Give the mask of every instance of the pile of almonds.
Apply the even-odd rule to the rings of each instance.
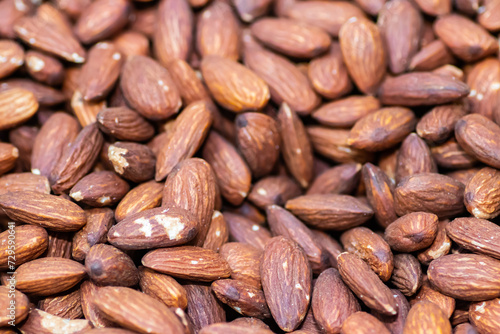
[[[0,0],[0,334],[266,334],[290,332],[305,334],[500,334],[500,175],[500,73],[499,44],[495,35],[500,29],[500,0],[357,0],[353,1],[239,0]]]

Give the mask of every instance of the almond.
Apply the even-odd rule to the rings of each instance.
[[[19,88],[13,88],[0,92],[0,102],[2,106],[0,108],[0,130],[4,130],[12,128],[26,121],[34,115],[38,109],[39,105],[35,96],[33,93],[25,89]]]
[[[380,102],[375,98],[371,96],[359,96],[353,95],[339,100],[324,104],[319,108],[313,112],[312,117],[322,124],[335,127],[349,127],[355,124],[361,118],[375,111],[380,109]]]
[[[307,195],[314,194],[325,194],[329,193],[342,194],[347,194],[352,193],[359,182],[361,166],[360,164],[352,163],[342,164],[326,170],[317,176],[307,191]]]
[[[22,47],[17,43],[13,41],[7,40],[0,40],[0,56],[4,60],[0,64],[0,79],[8,76],[22,66],[24,62],[24,51]]]
[[[25,62],[26,68],[29,74],[35,79],[44,83],[52,86],[61,84],[64,79],[64,68],[62,63],[57,59],[41,52],[35,51],[27,51],[25,58]]]
[[[399,254],[394,256],[394,270],[391,277],[391,281],[398,289],[400,291],[406,296],[411,296],[415,294],[422,284],[422,271],[421,266],[417,259],[410,254]]]
[[[44,228],[26,224],[28,225],[23,225],[17,226],[13,229],[9,229],[1,233],[0,234],[0,268],[3,270],[9,269],[9,262],[12,263],[9,259],[9,255],[12,255],[12,250],[9,246],[9,235],[15,235],[15,265],[19,266],[23,264],[39,257],[47,250],[48,244],[48,234]]]
[[[150,180],[154,177],[156,160],[155,156],[151,149],[145,145],[129,142],[116,142],[109,146],[107,151],[107,155],[114,168],[115,172],[124,178],[133,182],[138,183],[145,181]]]
[[[494,333],[500,329],[500,325],[498,322],[500,300],[499,297],[491,300],[479,303],[471,303],[469,310],[469,317],[470,321],[473,325],[476,330],[481,333]]]
[[[242,315],[260,318],[268,318],[271,316],[262,290],[258,289],[251,285],[237,280],[227,279],[221,279],[223,280],[218,280],[212,283],[211,287],[218,299],[232,308]]]
[[[472,66],[471,70],[467,75],[467,83],[470,87],[471,91],[467,99],[469,106],[474,112],[496,121],[500,120],[500,109],[498,106],[500,99],[500,94],[496,88],[500,83],[500,79],[497,78],[500,74],[500,60],[493,58],[488,58]]]
[[[363,181],[365,185],[367,199],[373,209],[376,221],[382,226],[386,227],[397,219],[394,206],[394,190],[391,181],[385,173],[379,168],[367,162],[363,167],[362,171]]]
[[[152,297],[161,301],[169,307],[178,307],[182,309],[185,309],[187,305],[187,294],[185,289],[171,277],[163,274],[158,273],[150,269],[143,267],[139,267],[140,285],[142,292]]]
[[[135,286],[139,281],[139,273],[131,258],[126,254],[113,246],[105,244],[97,244],[91,247],[85,259],[85,264],[86,270],[90,278],[97,284],[103,286],[111,285],[116,286]]]
[[[363,331],[367,332],[372,331],[375,333],[386,334],[390,333],[383,323],[373,316],[365,312],[358,311],[349,316],[344,322],[340,333],[345,334],[358,333],[356,332]]]
[[[119,140],[134,141],[141,142],[150,139],[155,133],[153,126],[139,114],[125,107],[116,107],[114,108],[104,108],[97,114],[96,119],[98,126],[101,131],[114,137]]]
[[[220,254],[228,263],[231,269],[231,278],[236,280],[241,281],[260,289],[261,287],[260,264],[262,251],[248,244],[236,242],[230,242],[223,245],[220,250]]]
[[[266,243],[271,239],[271,235],[270,231],[266,228],[245,217],[240,215],[227,212],[224,212],[224,217],[228,224],[230,234],[230,238],[236,241],[249,244],[261,250],[264,250]]]
[[[417,134],[422,138],[431,143],[436,144],[442,143],[448,139],[453,133],[455,126],[459,119],[465,115],[465,110],[463,106],[459,105],[445,105],[443,106],[439,106],[434,108],[423,116],[417,124],[416,129]]]
[[[50,296],[42,300],[38,304],[38,306],[41,310],[56,316],[72,320],[81,318],[83,314],[81,306],[81,295],[79,289],[73,289],[75,290],[66,293],[54,296]]]
[[[428,301],[421,301],[413,306],[408,314],[404,329],[404,333],[412,334],[425,333],[436,333],[451,334],[452,332],[451,325],[448,319],[444,313],[436,304]]]
[[[101,243],[105,243],[107,239],[107,232],[114,222],[112,209],[107,208],[94,208],[86,211],[87,223],[83,228],[74,235],[72,246],[72,257],[78,261],[84,260],[92,246]]]
[[[290,199],[301,195],[301,190],[298,184],[290,178],[286,176],[269,176],[255,183],[248,197],[250,201],[263,210],[268,206],[273,205],[283,205]]]

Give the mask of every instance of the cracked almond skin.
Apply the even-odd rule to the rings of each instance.
[[[383,40],[376,24],[365,18],[350,18],[341,28],[339,34],[339,40],[345,64],[351,77],[360,91],[366,94],[371,94],[375,93],[386,72],[386,53]]]
[[[307,75],[315,91],[327,99],[335,99],[347,94],[354,88],[344,63],[339,43],[337,42],[332,42],[329,52],[323,56],[317,57],[311,60],[308,67]]]
[[[126,254],[120,250],[110,245],[104,244],[98,244],[91,247],[85,259],[85,266],[89,276],[97,285],[104,286],[135,286],[139,281],[139,273],[132,259]]]
[[[191,243],[196,246],[202,246],[204,242],[209,229],[215,205],[217,193],[217,187],[216,178],[210,165],[204,160],[197,158],[192,158],[183,161],[176,165],[166,180],[163,192],[162,207],[167,208],[178,208],[185,209],[194,216],[198,224],[197,228],[198,232]]]
[[[156,166],[156,180],[159,181],[165,178],[179,162],[192,157],[198,150],[201,146],[209,131],[213,121],[213,117],[208,105],[204,102],[200,101],[188,105],[179,115],[174,122],[173,129],[165,143],[160,149],[160,151],[157,155]]]
[[[150,249],[164,247],[169,247],[184,244],[193,239],[198,231],[198,223],[190,212],[181,208],[169,208],[161,207],[147,210],[129,215],[115,225],[111,227],[108,233],[108,241],[113,245],[121,249],[127,250]]]
[[[269,308],[274,319],[281,329],[288,332],[292,331],[298,327],[306,315],[310,301],[311,295],[312,272],[308,261],[306,255],[300,246],[293,241],[283,236],[279,236],[273,238],[268,242],[264,251],[260,267],[263,289]]]
[[[10,290],[8,286],[0,286],[0,306],[5,310],[9,310],[9,312],[4,311],[0,317],[0,326],[4,327],[9,326],[10,321],[14,320],[15,324],[19,324],[27,317],[30,310],[29,305],[29,300],[27,296],[19,291],[15,290],[14,291]],[[9,315],[14,315],[14,319],[11,320]]]
[[[322,29],[300,21],[283,18],[263,18],[252,24],[251,29],[252,34],[261,42],[268,47],[288,56],[295,58],[312,58],[317,56],[325,51],[330,47],[331,41],[330,36]],[[269,34],[269,31],[273,31],[273,34]]]
[[[134,56],[126,61],[122,69],[120,83],[121,89],[126,100],[132,108],[146,118],[154,121],[164,120],[177,113],[182,104],[179,92],[172,78],[166,69],[157,62],[151,58],[143,56]]]
[[[320,273],[328,267],[328,255],[323,250],[320,244],[315,239],[315,237],[308,227],[286,210],[276,205],[270,205],[266,207],[266,213],[268,222],[270,229],[274,236],[281,235],[297,243],[304,251],[309,261],[313,273]]]
[[[251,186],[251,172],[246,163],[231,143],[214,131],[211,131],[206,140],[202,152],[202,156],[213,168],[222,195],[227,201],[236,206],[241,204],[248,194]]]
[[[346,143],[354,148],[369,151],[381,151],[387,149],[396,145],[404,139],[410,132],[414,130],[417,121],[414,114],[410,109],[398,107],[389,107],[380,109],[365,116],[358,120],[351,129]]]
[[[124,61],[124,58],[113,43],[101,42],[93,46],[89,52],[87,61],[82,67],[82,71],[80,75],[80,83],[78,89],[82,95],[84,101],[99,101],[106,97],[110,92],[118,78]]]
[[[438,226],[438,218],[435,214],[424,212],[414,212],[403,216],[396,220],[387,227],[385,231],[384,237],[393,250],[408,253],[423,249],[431,245],[435,238]]]
[[[341,334],[371,333],[390,334],[389,330],[385,326],[384,324],[372,315],[365,312],[359,311],[352,314],[346,319],[342,325]]]
[[[277,104],[285,102],[295,111],[301,115],[309,115],[320,103],[320,98],[314,91],[306,75],[299,70],[295,65],[287,59],[263,48],[254,41],[251,36],[245,36],[244,61],[245,65],[266,82],[269,88],[272,100]]]
[[[394,265],[393,255],[389,245],[382,237],[365,227],[355,227],[345,232],[341,235],[340,240],[345,251],[356,255],[369,264],[371,268],[380,278],[384,282],[390,280]]]
[[[306,193],[307,195],[314,194],[324,194],[328,193],[347,194],[352,193],[357,186],[360,178],[361,164],[353,163],[346,163],[327,169],[316,177]]]
[[[313,158],[312,147],[303,123],[295,111],[284,102],[280,108],[277,117],[282,139],[281,147],[283,158],[290,172],[297,181],[303,188],[307,188],[314,175],[313,164]]]
[[[340,275],[336,269],[331,268],[322,272],[317,279],[313,289],[311,307],[314,313],[314,317],[319,327],[326,333],[339,333],[343,323],[351,314],[361,310],[359,303],[353,294],[343,282]]]
[[[381,281],[377,274],[373,272],[369,265],[356,255],[344,252],[340,254],[337,258],[339,268],[339,272],[344,282],[358,298],[360,298],[366,306],[385,315],[396,315],[398,311],[396,301],[391,290]]]
[[[434,23],[434,32],[456,56],[465,61],[469,62],[473,62],[490,55],[495,54],[498,50],[498,44],[495,38],[491,35],[482,27],[471,20],[461,15],[455,14],[449,14],[438,18]]]
[[[469,212],[477,218],[484,219],[493,219],[500,214],[500,205],[499,201],[500,195],[500,171],[489,167],[485,167],[480,170],[470,179],[465,188],[464,201],[466,207]]]
[[[230,277],[231,273],[228,263],[217,253],[211,250],[192,246],[182,246],[180,247],[158,249],[148,252],[142,259],[142,264],[146,267],[162,273],[170,275],[174,277],[196,281],[205,282],[210,282],[218,279]]]
[[[422,301],[412,306],[409,312],[407,318],[404,328],[404,333],[413,334],[451,334],[452,330],[450,322],[444,312],[435,304],[429,301]]]
[[[64,150],[59,160],[54,166],[49,177],[51,183],[52,189],[56,194],[60,194],[70,189],[84,176],[90,171],[98,157],[100,151],[104,141],[104,139],[96,124],[94,123],[83,128],[73,141]]]
[[[459,145],[468,153],[482,162],[494,168],[500,168],[500,143],[494,139],[500,137],[500,127],[489,119],[484,116],[477,114],[471,114],[465,116],[458,121],[455,126],[455,136]]]
[[[444,105],[435,107],[421,118],[417,124],[416,131],[419,136],[431,144],[439,144],[445,142],[453,133],[455,126],[459,119],[466,115],[465,109],[462,105],[456,104],[458,105]]]
[[[436,163],[433,158],[431,151],[423,139],[421,139],[416,133],[410,133],[402,143],[398,151],[397,157],[396,176],[396,184],[405,177],[416,174],[425,173],[437,173],[438,171]]]
[[[196,47],[202,59],[204,59],[208,56],[214,55],[237,61],[241,52],[241,39],[240,24],[230,4],[219,1],[215,1],[203,9],[198,16],[196,27]]]
[[[462,183],[442,174],[432,173],[417,174],[404,178],[397,186],[394,193],[396,213],[401,216],[412,212],[416,212],[420,211],[433,213],[442,218],[458,215],[464,211],[464,206],[463,202],[465,186]]]
[[[240,64],[233,60],[214,55],[203,57],[201,68],[204,80],[212,96],[219,105],[234,112],[239,112],[257,110],[261,109],[268,103],[270,96],[269,88],[266,82],[250,69]]]
[[[67,199],[53,195],[30,191],[15,191],[0,195],[0,206],[11,220],[41,226],[50,230],[64,232],[77,231],[87,223],[87,219],[83,210],[79,206]]]
[[[38,111],[39,103],[33,93],[26,89],[20,88],[12,88],[1,92],[0,93],[0,130],[4,130],[12,128],[26,121],[30,118]]]
[[[271,316],[262,290],[258,289],[251,285],[237,280],[229,279],[221,279],[223,280],[218,280],[212,283],[211,287],[214,293],[220,301],[226,304],[235,310],[243,316],[254,317],[263,319]]]
[[[348,97],[324,104],[319,108],[313,112],[312,117],[320,123],[329,126],[347,128],[352,126],[361,118],[375,111],[379,110],[381,106],[379,100],[372,96],[367,96],[353,95]]]
[[[286,202],[286,209],[291,211],[295,215],[310,226],[320,229],[342,231],[362,224],[368,220],[373,216],[373,211],[369,206],[352,196],[335,194],[315,194],[297,197]]]
[[[7,40],[0,40],[0,55],[6,60],[0,64],[0,80],[8,76],[17,70],[21,66],[24,64],[25,54],[23,48],[17,43],[13,41]]]
[[[472,254],[450,254],[442,257],[430,263],[427,273],[429,280],[436,289],[442,293],[457,299],[472,301],[482,301],[499,297],[500,295],[500,285],[497,279],[500,271],[500,261],[484,255]]]
[[[91,247],[99,243],[105,243],[107,239],[107,232],[114,222],[114,216],[113,211],[109,208],[94,208],[86,211],[87,223],[83,228],[74,234],[72,245],[72,258],[78,261],[84,260]]]
[[[388,2],[383,6],[379,13],[377,24],[379,27],[382,38],[387,48],[388,59],[389,67],[392,73],[398,74],[404,72],[408,67],[411,58],[415,55],[419,48],[420,36],[423,25],[423,20],[420,13],[410,1],[401,0],[400,1]]]
[[[461,247],[466,249],[475,253],[487,255],[495,258],[500,259],[499,234],[500,230],[499,226],[487,220],[470,217],[464,217],[462,218],[457,218],[446,225],[446,232],[449,237],[450,238]]]
[[[472,67],[467,75],[466,83],[470,86],[471,92],[467,99],[470,109],[477,113],[487,117],[497,122],[500,121],[500,109],[499,105],[500,101],[500,93],[498,88],[496,88],[500,83],[500,60],[490,57],[472,66]]]
[[[104,108],[97,114],[96,119],[97,124],[102,132],[110,135],[119,140],[142,142],[149,139],[154,136],[155,131],[152,125],[138,113],[126,107],[115,107],[113,108]]]
[[[254,112],[249,112],[238,115],[235,120],[236,133],[236,142],[239,149],[252,172],[255,177],[260,177],[269,174],[274,167],[279,156],[280,151],[281,137],[277,121],[265,114]]]
[[[85,267],[81,264],[72,260],[55,257],[47,257],[33,260],[23,264],[16,269],[16,288],[27,294],[42,296],[47,296],[56,294],[68,290],[80,282],[86,275]]]
[[[111,206],[119,202],[123,198],[130,188],[127,182],[122,179],[112,171],[98,171],[86,175],[71,188],[69,195],[74,201],[83,203],[95,207]]]
[[[467,96],[470,91],[469,87],[464,83],[452,77],[428,72],[413,72],[394,77],[388,77],[381,85],[377,94],[382,104],[387,105],[412,106],[418,106],[442,104],[453,102]]]
[[[139,267],[140,287],[142,292],[152,297],[161,301],[169,307],[178,307],[182,309],[186,308],[188,303],[186,290],[174,279],[167,275],[161,274],[144,267]]]
[[[391,181],[385,172],[378,167],[370,163],[366,163],[362,169],[362,175],[366,190],[367,199],[373,210],[375,218],[382,227],[386,227],[398,218],[395,212],[394,203],[394,188]]]
[[[342,25],[352,17],[363,18],[366,16],[361,9],[352,3],[345,1],[338,2],[316,1],[309,1],[307,2],[294,2],[286,12],[285,14],[287,17],[313,25],[323,29],[329,33],[334,37],[338,36]]]
[[[124,196],[117,206],[114,213],[116,221],[118,222],[133,214],[157,207],[161,204],[164,185],[153,180],[148,182],[143,183],[132,189]]]
[[[27,224],[25,225],[20,225],[15,227],[15,249],[16,265],[18,266],[39,257],[47,250],[48,244],[48,234],[44,228]],[[7,270],[8,268],[9,248],[9,230],[0,233],[0,270]]]
[[[402,293],[406,296],[411,296],[415,294],[422,284],[422,270],[420,262],[413,255],[409,254],[398,254],[394,256],[394,269],[391,278],[391,283]]]
[[[469,320],[474,327],[479,333],[492,334],[497,333],[500,329],[500,298],[496,298],[494,299],[478,303],[472,303],[469,308]]]
[[[115,323],[125,328],[143,333],[147,333],[158,334],[167,332],[176,333],[183,333],[183,326],[172,311],[164,304],[156,299],[133,289],[124,287],[102,287],[94,297],[94,302],[100,312]]]
[[[112,164],[115,172],[125,179],[133,182],[138,183],[154,179],[156,159],[154,154],[150,148],[145,145],[131,142],[116,142],[109,146],[106,153],[109,160]]]

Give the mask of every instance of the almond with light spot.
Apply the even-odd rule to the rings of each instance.
[[[124,196],[115,209],[115,219],[119,222],[130,215],[160,206],[162,200],[162,196],[164,185],[153,180],[148,182],[143,183],[132,189]]]
[[[130,188],[127,182],[122,179],[112,171],[100,171],[88,174],[75,184],[71,189],[69,195],[73,200],[95,207],[111,206],[119,202],[123,198]]]
[[[145,145],[131,142],[116,142],[109,146],[107,152],[108,159],[112,164],[115,172],[122,177],[135,183],[138,183],[150,180],[154,177],[156,160],[155,156],[151,149]]]
[[[73,236],[72,249],[72,256],[75,260],[80,261],[84,260],[92,246],[99,243],[105,243],[107,240],[107,235],[108,231],[114,222],[112,209],[107,208],[96,208],[94,209],[86,210],[87,224]]]
[[[212,283],[211,287],[218,299],[232,308],[242,315],[251,317],[262,318],[269,318],[271,315],[267,306],[263,291],[249,284],[237,280],[227,279],[219,280]]]
[[[0,269],[5,270],[9,268],[9,256],[12,252],[9,243],[12,237],[9,239],[10,234],[15,236],[15,264],[18,266],[39,257],[47,250],[48,244],[48,235],[45,229],[41,227],[26,224],[24,225],[17,226],[13,229],[9,229],[1,233],[0,234]]]

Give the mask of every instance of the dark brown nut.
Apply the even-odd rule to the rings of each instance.
[[[387,316],[372,310],[371,313],[373,315],[382,322],[383,322],[387,329],[393,333],[403,333],[403,330],[410,307],[410,305],[406,298],[400,291],[396,289],[392,289],[393,294],[397,304],[398,310],[398,314],[395,316]]]
[[[219,300],[232,308],[242,315],[259,318],[269,318],[271,315],[267,306],[263,291],[247,283],[231,279],[225,279],[221,280],[218,280],[212,283],[211,288]]]
[[[154,177],[155,171],[156,158],[151,149],[144,145],[131,142],[116,142],[109,146],[107,153],[109,161],[111,162],[116,173],[126,179],[133,182],[138,183],[150,180]]]
[[[467,218],[457,218],[446,225],[446,232],[449,237],[450,238],[461,247],[476,253],[487,255],[495,258],[500,259],[499,236],[498,232],[500,231],[499,226],[489,221],[475,218]]]
[[[332,267],[337,268],[337,256],[344,251],[340,243],[334,239],[329,235],[323,231],[315,230],[311,230],[315,237],[317,243],[322,247],[324,252],[326,252],[329,258],[330,264]]]
[[[492,219],[496,217],[500,214],[500,204],[497,199],[498,195],[498,191],[500,191],[500,171],[489,167],[485,167],[478,171],[468,182],[465,189],[464,199],[465,205],[468,211],[477,218],[486,219]]]
[[[300,246],[291,240],[281,235],[270,240],[265,248],[260,266],[260,270],[264,294],[272,316],[280,328],[286,331],[293,331],[302,321],[305,318],[310,301],[312,284],[312,272],[308,261],[306,255]]]
[[[302,194],[300,187],[293,179],[283,175],[284,176],[270,176],[262,179],[253,185],[252,190],[248,196],[248,199],[258,207],[264,209],[269,205],[276,205],[281,206],[285,204],[289,199],[294,198]]]
[[[90,280],[87,280],[82,283],[80,287],[81,299],[81,304],[84,317],[90,321],[96,328],[104,327],[117,326],[113,321],[106,318],[104,314],[101,313],[94,302],[95,298],[104,287],[100,287],[96,285]]]
[[[107,239],[107,235],[109,228],[114,224],[113,211],[108,208],[94,208],[86,211],[87,223],[83,228],[74,235],[72,245],[72,256],[75,260],[80,261],[84,260],[92,246],[99,243],[105,243]]]
[[[139,114],[125,107],[117,107],[115,108],[104,108],[97,114],[96,119],[98,126],[101,131],[114,137],[119,140],[139,141],[144,141],[150,139],[154,134],[154,127]]]
[[[463,183],[465,186],[469,181],[480,169],[481,168],[468,168],[470,169],[466,169],[449,172],[446,175],[451,177],[457,181]]]
[[[271,238],[271,234],[269,230],[265,227],[260,225],[249,219],[245,217],[240,215],[227,212],[224,212],[224,217],[228,223],[230,235],[231,239],[240,242],[249,244],[261,250],[264,250],[266,244]]]
[[[405,177],[412,175],[423,173],[436,173],[438,172],[436,164],[426,143],[415,133],[410,133],[402,143],[398,151],[396,173],[396,184]]]
[[[431,245],[434,240],[435,239],[438,227],[438,218],[435,214],[423,212],[414,212],[405,215],[396,220],[386,228],[384,238],[393,250],[409,253],[426,248]]]
[[[202,100],[209,100],[209,93],[193,68],[185,61],[181,59],[175,59],[168,64],[167,68],[177,86],[182,99],[185,105],[188,105],[194,102]]]
[[[363,167],[362,172],[363,180],[366,190],[367,200],[373,209],[376,221],[383,227],[386,227],[398,218],[395,212],[394,205],[394,188],[392,183],[388,176],[378,167],[370,163],[366,163]]]
[[[448,141],[438,146],[436,146],[431,149],[432,155],[438,166],[443,168],[454,169],[469,168],[474,166],[477,162],[476,158],[470,155],[461,148],[454,138],[450,138]]]
[[[347,286],[343,282],[340,275],[336,269],[330,268],[321,273],[315,283],[312,296],[311,307],[314,312],[314,317],[320,328],[328,333],[337,333],[340,331],[342,324],[351,314],[361,310],[360,306],[357,300]]]
[[[9,269],[9,255],[15,254],[15,260],[15,264],[18,266],[41,256],[47,249],[48,245],[48,235],[45,229],[43,227],[28,225],[29,224],[17,226],[0,233],[0,269],[4,270]],[[9,235],[15,235],[15,253],[11,247],[12,245],[12,241],[9,245]],[[10,262],[13,262],[11,257]]]
[[[160,207],[139,212],[129,215],[111,228],[108,233],[108,241],[113,245],[121,249],[129,250],[146,249],[150,249],[162,247],[169,247],[184,244],[193,239],[198,231],[198,223],[193,215],[186,210],[179,208],[168,208]]]
[[[412,306],[408,314],[404,329],[404,333],[412,334],[435,333],[451,334],[452,332],[451,325],[448,318],[438,305],[428,301],[422,301]]]
[[[410,254],[399,254],[394,256],[394,268],[393,273],[391,278],[391,282],[397,288],[406,296],[411,296],[415,294],[422,284],[422,270],[421,266],[419,262],[415,257]]]
[[[325,194],[329,193],[344,194],[351,194],[359,183],[360,176],[361,164],[353,163],[343,164],[326,170],[317,176],[307,191],[307,195],[314,194]]]
[[[371,269],[368,265],[355,254],[345,253],[341,253],[337,258],[340,274],[345,284],[369,307],[385,315],[396,315],[398,311],[396,301],[391,291]]]
[[[130,188],[127,182],[122,179],[113,172],[109,171],[102,171],[91,173],[84,177],[73,186],[70,191],[69,196],[77,202],[81,202],[91,206],[98,207],[111,206],[119,202],[123,198]]]
[[[220,250],[220,254],[228,263],[231,269],[231,278],[237,280],[247,283],[259,289],[261,288],[260,265],[262,251],[248,244],[236,242],[231,242],[223,245]]]
[[[161,301],[170,307],[178,307],[182,309],[185,309],[187,305],[187,294],[185,289],[170,276],[158,273],[150,269],[143,267],[139,267],[140,287],[142,292]]]
[[[158,183],[153,180],[139,185],[128,192],[122,199],[117,206],[114,213],[115,219],[119,222],[130,215],[160,206],[164,187],[163,183]]]
[[[446,231],[446,227],[449,222],[448,220],[441,220],[438,225],[438,231],[435,238],[433,242],[429,248],[425,249],[418,254],[418,259],[422,264],[427,265],[432,261],[445,255],[448,254],[451,248],[451,241]]]
[[[286,209],[290,210],[291,212],[309,225],[320,229],[341,230],[345,230],[362,224],[368,220],[373,216],[373,211],[368,205],[351,196],[334,194],[315,194],[302,196],[289,200],[286,204]]]
[[[422,211],[436,214],[438,217],[443,218],[460,214],[464,210],[463,199],[465,186],[461,183],[447,176],[435,173],[424,173],[410,176],[403,179],[398,185],[395,190],[395,207],[397,215],[404,215],[413,212]]]
[[[421,288],[416,295],[410,299],[410,304],[414,305],[419,302],[425,300],[429,301],[439,306],[440,308],[448,318],[452,315],[453,311],[454,311],[456,302],[454,298],[448,296],[441,293],[434,288],[429,281],[427,277],[424,274]]]
[[[391,108],[383,108],[369,114],[358,120],[351,130],[347,144],[355,148],[370,151],[381,151],[394,146],[403,140],[414,128],[416,124],[415,116],[411,110],[406,108],[393,107]]]
[[[250,22],[260,16],[264,15],[268,10],[272,1],[268,0],[234,0],[233,3],[239,15],[240,19],[246,22]]]
[[[139,273],[131,258],[126,254],[113,246],[104,244],[98,244],[91,247],[85,259],[85,264],[88,275],[97,285],[105,286],[109,285],[116,286],[135,286],[139,281]]]
[[[343,233],[340,239],[344,249],[348,252],[358,256],[370,265],[371,269],[379,276],[382,281],[388,281],[391,276],[394,267],[393,256],[390,247],[383,238],[369,229],[364,227],[356,227]]]
[[[262,113],[248,112],[237,116],[235,120],[236,129],[237,133],[236,140],[238,148],[242,154],[255,177],[260,177],[269,174],[274,167],[279,157],[281,138],[277,122],[271,117]]]
[[[374,96],[358,96],[354,95],[342,99],[324,104],[319,108],[313,112],[312,117],[322,124],[335,127],[349,127],[354,125],[361,118],[375,111],[380,109],[380,102]],[[310,67],[314,65],[311,64]]]
[[[450,254],[442,257],[430,263],[428,271],[428,277],[433,286],[439,291],[454,298],[471,301],[482,301],[499,297],[500,295],[500,286],[497,278],[500,271],[500,261],[496,260],[484,255],[470,254]]]
[[[186,289],[188,300],[188,305],[196,305],[196,307],[188,307],[187,312],[188,318],[191,322],[193,331],[199,331],[210,324],[224,322],[226,321],[226,314],[221,303],[217,299],[210,286],[190,284],[183,287]]]
[[[81,304],[81,294],[79,289],[73,289],[73,291],[53,296],[50,296],[38,302],[38,308],[41,310],[56,316],[68,319],[80,319],[83,315]]]
[[[370,332],[384,334],[388,334],[390,333],[383,323],[373,316],[365,312],[361,311],[354,313],[347,318],[342,325],[341,334],[353,334],[361,332]]]
[[[431,72],[414,72],[391,78],[389,76],[382,84],[378,92],[378,97],[383,105],[416,106],[442,104],[450,103],[468,95],[470,91],[469,87],[464,83],[452,77],[443,75],[435,74]]]

